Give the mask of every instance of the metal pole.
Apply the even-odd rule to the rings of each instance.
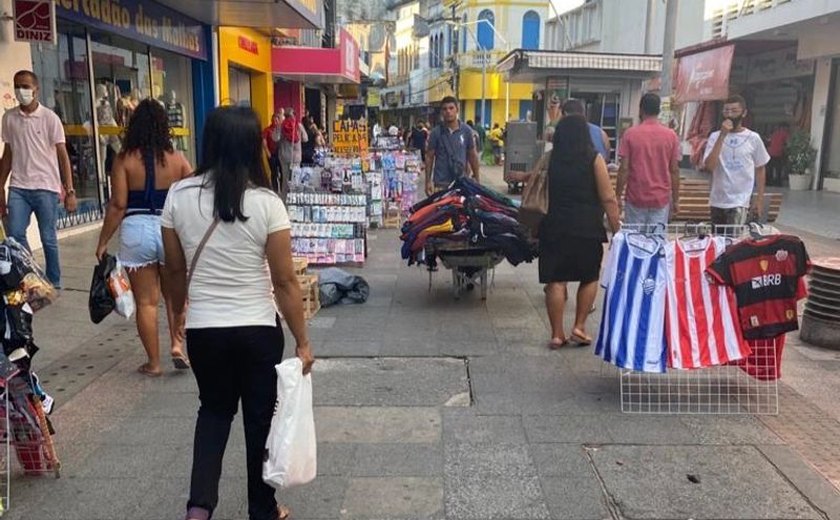
[[[482,48],[482,77],[481,94],[482,98],[481,107],[481,116],[482,124],[486,125],[488,121],[485,121],[486,109],[486,94],[485,90],[486,84],[486,71],[487,53]]]
[[[667,97],[671,95],[672,87],[672,74],[674,58],[675,38],[676,28],[678,13],[678,0],[667,0],[663,50],[662,55],[662,70],[660,96]]]
[[[505,117],[509,119],[510,109],[510,85],[509,81],[505,81],[506,91],[506,109]]]

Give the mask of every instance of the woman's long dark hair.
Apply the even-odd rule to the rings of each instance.
[[[243,214],[243,201],[245,192],[250,186],[269,188],[268,179],[263,162],[262,134],[259,118],[251,108],[227,106],[218,108],[212,111],[206,120],[203,135],[201,161],[195,175],[201,175],[209,172],[215,185],[214,196],[214,216],[226,222],[246,221],[248,217]]]
[[[144,157],[153,157],[161,166],[165,166],[165,152],[174,152],[167,113],[160,103],[151,99],[145,99],[138,104],[129,121],[123,141],[122,155],[137,151]]]
[[[596,152],[590,136],[587,120],[581,115],[567,115],[560,120],[556,127],[553,139],[552,153],[550,163],[550,171],[557,171],[562,169],[563,164],[582,162],[591,162],[594,158]]]

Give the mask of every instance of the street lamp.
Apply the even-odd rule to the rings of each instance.
[[[486,74],[487,62],[489,59],[488,50],[483,48],[472,30],[468,26],[483,23],[487,23],[495,35],[504,45],[506,51],[509,51],[509,42],[498,32],[493,23],[486,19],[481,19],[471,22],[464,22],[447,18],[446,23],[453,26],[459,27],[465,27],[473,38],[477,48],[481,51],[482,67],[482,77],[481,94],[482,98],[481,109],[481,116],[483,120],[486,113]],[[507,121],[507,115],[510,109],[509,105],[510,103],[509,82],[506,82],[506,101],[504,121]],[[489,123],[484,120],[484,124]],[[458,93],[456,90],[456,97]]]

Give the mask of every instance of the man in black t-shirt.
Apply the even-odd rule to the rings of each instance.
[[[410,150],[421,150],[421,159],[425,162],[425,155],[426,143],[428,139],[428,131],[427,131],[423,120],[417,120],[415,127],[411,131],[408,145]]]

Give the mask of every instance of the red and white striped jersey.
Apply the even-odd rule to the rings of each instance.
[[[751,349],[743,337],[737,316],[737,311],[734,294],[730,288],[712,283],[708,280],[705,271],[726,248],[726,239],[722,237],[703,237],[686,241],[676,240],[666,244],[667,283],[666,330],[669,368],[688,369],[721,365],[744,358],[751,353]]]

